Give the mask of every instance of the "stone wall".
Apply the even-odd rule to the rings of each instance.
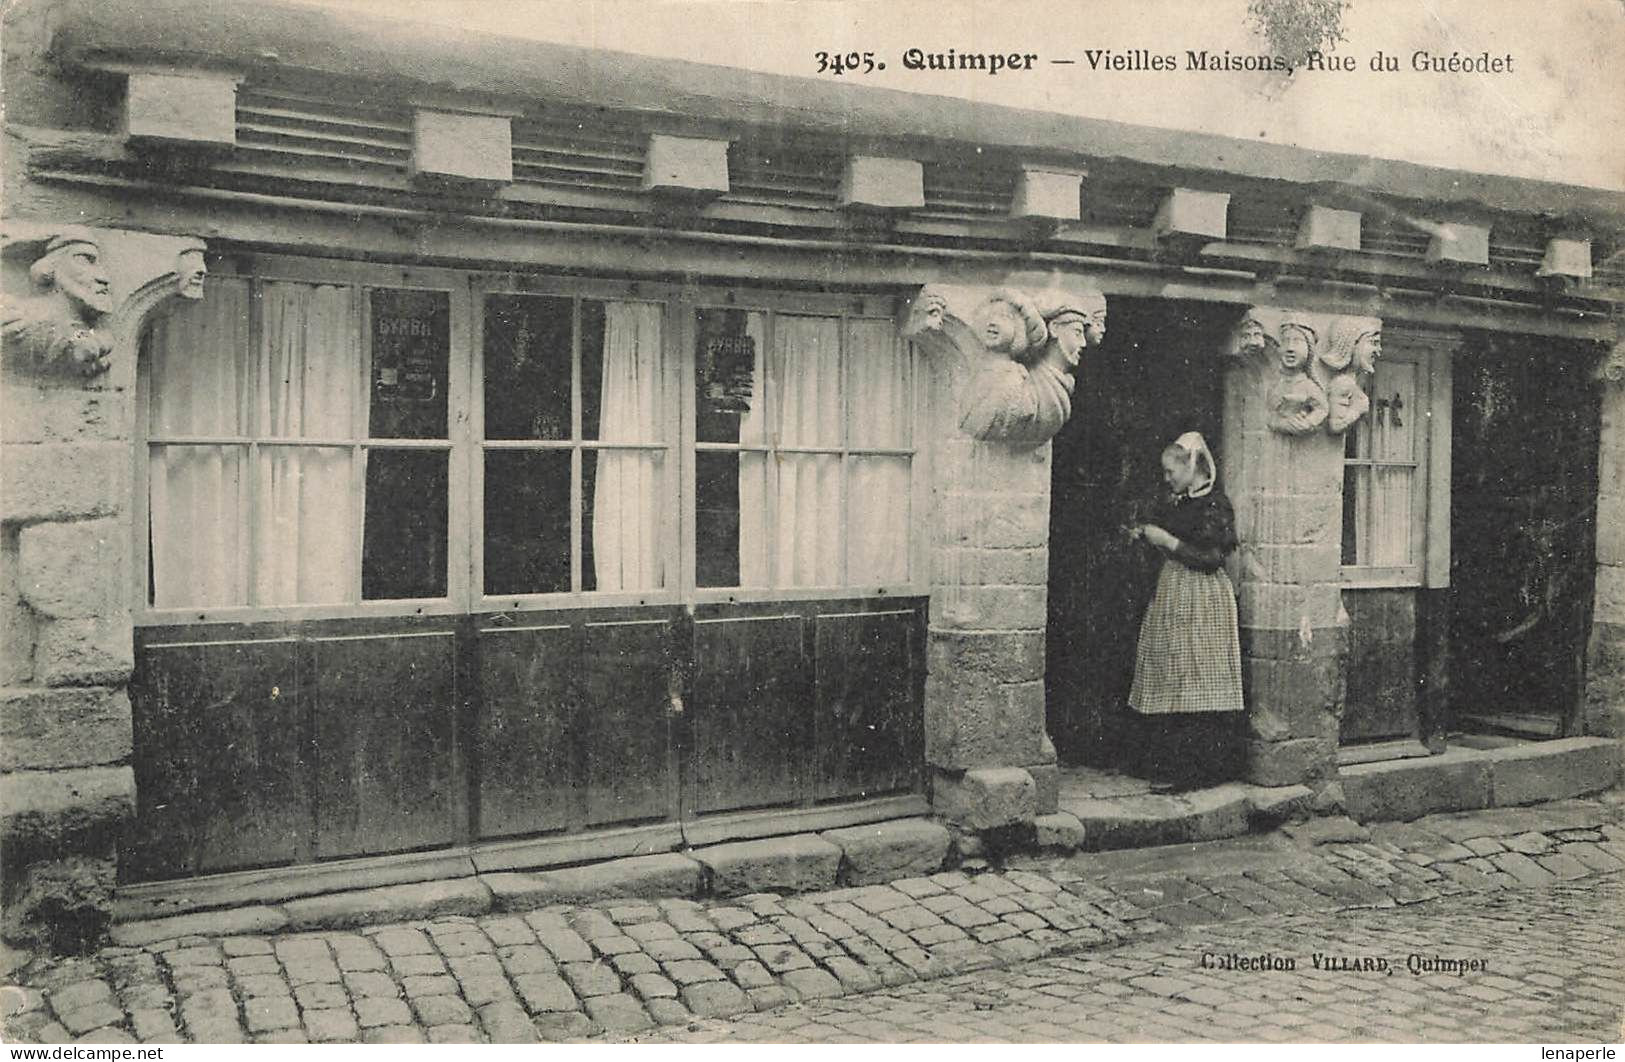
[[[1051,437],[1071,412],[1069,398],[1046,413],[1043,399],[1024,390],[1031,381],[1014,354],[984,345],[983,314],[991,299],[1009,296],[1027,306],[1034,351],[1045,343],[1045,323],[1069,298],[1047,277],[1048,293],[1031,298],[1013,288],[929,286],[912,302],[902,331],[919,346],[931,380],[929,405],[931,597],[924,727],[934,810],[948,821],[969,830],[992,830],[1029,823],[1057,810],[1058,774],[1055,749],[1044,727]],[[1084,300],[1104,300],[1076,285]],[[1104,328],[1104,309],[1090,327]]]
[[[1335,776],[1337,747],[1344,701],[1349,619],[1341,600],[1341,534],[1344,442],[1342,436],[1318,429],[1291,436],[1272,429],[1266,400],[1272,355],[1257,352],[1238,356],[1225,376],[1224,449],[1228,461],[1220,482],[1234,504],[1240,546],[1229,566],[1237,589],[1248,721],[1247,779],[1259,785],[1323,784]],[[1284,312],[1255,307],[1250,314],[1272,338],[1278,333]],[[1299,315],[1325,337],[1331,329],[1328,315]]]
[[[1584,733],[1625,739],[1625,347],[1616,345],[1600,374],[1603,388],[1599,447],[1595,586],[1592,625],[1588,646],[1585,698],[1582,708]]]
[[[27,313],[54,313],[28,269],[64,227],[7,222],[3,285],[7,306],[7,340],[0,374],[0,810],[0,862],[3,866],[4,935],[69,949],[95,938],[106,925],[120,831],[134,808],[131,712],[126,689],[132,666],[130,480],[136,329],[148,311],[180,288],[180,254],[202,246],[195,240],[99,230],[75,230],[100,251],[100,282],[108,287],[108,314],[87,313],[84,320],[111,348],[103,372],[72,362],[50,362],[29,346]]]

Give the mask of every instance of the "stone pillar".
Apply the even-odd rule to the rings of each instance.
[[[913,300],[902,332],[919,345],[930,375],[932,592],[925,697],[925,747],[936,813],[967,830],[986,830],[1024,824],[1057,810],[1056,752],[1045,730],[1045,665],[1051,448],[1049,440],[1070,415],[1071,359],[1057,356],[1056,337],[1078,310],[1087,316],[1087,328],[1062,341],[1097,343],[1104,330],[1104,299],[1078,285],[1066,287],[1046,278],[1047,289],[928,286]],[[987,319],[1003,313],[1008,327],[1002,332]]]
[[[170,295],[202,296],[202,242],[185,238],[8,221],[4,234],[5,344],[0,369],[0,782],[0,844],[5,936],[19,942],[71,949],[92,943],[107,925],[118,837],[134,806],[131,712],[126,689],[132,666],[130,480],[136,341],[143,317]]]
[[[1625,739],[1625,343],[1616,343],[1601,367],[1601,425],[1599,446],[1595,589],[1591,632],[1587,650],[1586,683],[1581,717],[1585,734]]]
[[[1341,433],[1359,414],[1328,416],[1327,395],[1354,382],[1310,372],[1284,376],[1279,367],[1282,324],[1308,325],[1309,358],[1317,358],[1338,322],[1333,317],[1256,307],[1247,312],[1229,351],[1233,358],[1226,373],[1222,486],[1234,504],[1240,545],[1229,566],[1237,588],[1248,718],[1247,778],[1258,785],[1321,784],[1333,778],[1344,695],[1348,617],[1341,604],[1341,532],[1344,440]],[[1378,330],[1376,319],[1346,320],[1334,334],[1351,337],[1357,322]],[[1295,386],[1307,397],[1296,407],[1289,396]]]

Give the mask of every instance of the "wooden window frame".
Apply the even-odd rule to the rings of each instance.
[[[242,279],[254,286],[277,280],[348,287],[358,302],[357,425],[366,426],[371,386],[371,289],[446,291],[450,310],[447,431],[446,440],[352,438],[325,441],[351,449],[351,491],[360,507],[349,536],[357,557],[352,600],[342,603],[154,608],[149,602],[149,455],[155,446],[193,442],[246,447],[251,475],[261,445],[312,445],[311,440],[149,437],[150,359],[139,358],[132,470],[134,562],[131,566],[132,619],[140,627],[574,610],[631,606],[918,597],[929,593],[929,554],[925,518],[929,503],[925,362],[913,344],[897,338],[910,363],[912,413],[910,447],[906,449],[851,446],[852,408],[845,351],[850,320],[895,320],[896,298],[884,295],[829,295],[453,269],[391,265],[268,254],[229,254],[214,267],[214,276]],[[872,455],[910,458],[908,580],[894,585],[760,588],[701,588],[695,581],[695,442],[693,312],[704,307],[840,317],[845,428],[839,453],[842,460],[842,571],[848,562],[846,497],[852,459]],[[582,461],[605,443],[580,437],[580,328],[572,329],[570,440],[485,440],[484,435],[483,298],[493,294],[530,294],[573,298],[577,325],[581,299],[638,301],[661,304],[666,375],[661,538],[667,585],[658,591],[581,591]],[[362,600],[360,590],[365,481],[361,454],[370,449],[438,449],[448,453],[447,595],[439,598]],[[568,449],[571,453],[571,592],[485,595],[484,591],[484,456],[489,451]],[[252,536],[261,523],[255,491],[249,491],[246,533]],[[258,299],[251,299],[250,336],[258,337]],[[824,452],[825,448],[796,448],[783,452]],[[704,444],[705,448],[738,449],[727,444]]]
[[[909,364],[910,412],[909,446],[900,448],[852,446],[853,407],[848,352],[851,321],[896,319],[895,300],[885,297],[799,295],[711,288],[687,291],[680,304],[682,357],[680,361],[684,459],[682,513],[685,540],[683,585],[697,604],[872,598],[903,598],[929,595],[928,558],[924,533],[929,471],[925,446],[924,363],[916,346],[900,337],[895,339]],[[831,586],[704,587],[697,585],[695,542],[697,534],[697,455],[705,453],[827,454],[841,457],[840,518],[842,582]],[[698,442],[694,401],[697,367],[693,352],[697,335],[695,313],[704,310],[734,310],[764,314],[765,346],[771,350],[777,315],[838,317],[841,351],[842,441],[837,447],[785,446],[774,443],[777,424],[766,424],[767,444]],[[848,498],[853,459],[872,456],[909,458],[908,578],[895,584],[852,584],[844,581],[850,558]],[[769,528],[777,529],[776,505],[779,462],[769,460],[766,492]],[[776,386],[769,359],[762,364],[767,395],[772,394]],[[780,572],[776,552],[770,569],[775,580]]]
[[[1411,461],[1402,462],[1344,457],[1343,492],[1349,491],[1349,472],[1356,468],[1373,468],[1372,481],[1375,485],[1375,469],[1387,467],[1414,467],[1412,490],[1411,563],[1403,565],[1341,565],[1341,581],[1346,589],[1416,589],[1449,586],[1450,544],[1449,490],[1452,401],[1452,356],[1456,338],[1443,334],[1415,332],[1399,326],[1384,331],[1382,362],[1414,364],[1417,368],[1417,413],[1420,417]],[[1374,423],[1376,395],[1371,395],[1373,408],[1360,422],[1358,430],[1367,430]]]

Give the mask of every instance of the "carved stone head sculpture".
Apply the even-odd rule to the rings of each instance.
[[[1025,363],[1031,362],[1042,353],[1048,334],[1047,323],[1031,298],[1016,289],[1004,288],[994,293],[979,307],[976,315],[975,330],[978,339],[991,351],[1007,354],[1015,360]]]
[[[1368,374],[1374,372],[1377,360],[1381,357],[1381,331],[1380,327],[1363,330],[1355,343],[1353,354],[1353,363],[1357,372]]]
[[[1263,354],[1266,348],[1266,330],[1259,316],[1250,309],[1241,319],[1231,334],[1226,354],[1231,357],[1246,360]]]
[[[1048,339],[1045,359],[1061,371],[1071,372],[1079,366],[1083,349],[1103,341],[1106,329],[1106,299],[1098,292],[1072,292],[1052,289],[1035,295],[1035,301],[1045,321]]]
[[[184,298],[198,300],[204,298],[207,269],[204,257],[204,246],[200,240],[197,245],[178,252],[176,270],[179,295]]]
[[[110,281],[101,263],[101,249],[90,231],[76,226],[60,230],[46,241],[43,252],[28,270],[35,294],[9,308],[0,327],[8,353],[17,352],[36,368],[67,367],[89,377],[109,368],[106,358],[113,341],[97,329],[114,308]]]
[[[1333,319],[1328,330],[1327,341],[1319,352],[1318,359],[1321,366],[1331,373],[1348,371],[1353,363],[1356,344],[1368,328],[1368,323],[1358,318],[1339,316]]]
[[[30,267],[30,277],[38,291],[44,294],[58,292],[74,318],[88,326],[93,325],[113,310],[110,281],[101,264],[99,244],[87,230],[75,228],[63,230],[48,241],[43,256]]]
[[[1282,322],[1279,332],[1279,347],[1280,369],[1284,372],[1306,372],[1319,339],[1315,328],[1302,319],[1288,317]]]

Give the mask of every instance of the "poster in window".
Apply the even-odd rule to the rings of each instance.
[[[372,292],[371,409],[369,433],[376,438],[445,438],[447,429],[447,390],[449,355],[449,296],[444,292],[377,289]]]

